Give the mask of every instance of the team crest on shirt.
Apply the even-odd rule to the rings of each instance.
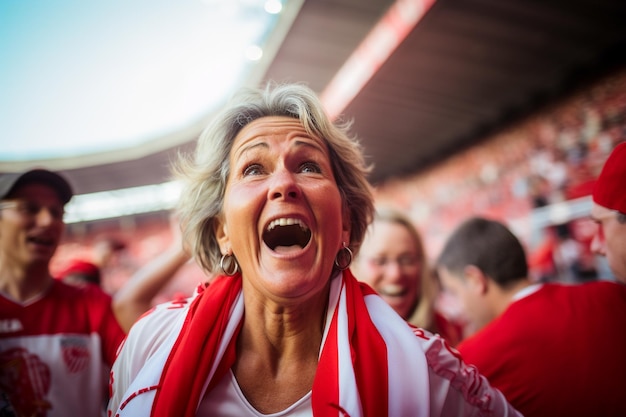
[[[66,337],[61,340],[61,348],[63,360],[67,367],[70,373],[77,373],[83,370],[88,366],[90,359],[90,353],[89,348],[85,339],[76,337]]]
[[[35,416],[45,416],[48,410],[52,407],[50,402],[46,398],[50,390],[51,374],[49,367],[36,355],[21,347],[6,350],[0,353],[0,415]]]

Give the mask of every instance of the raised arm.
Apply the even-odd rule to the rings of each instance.
[[[128,282],[119,289],[113,298],[113,310],[123,329],[128,332],[130,328],[140,316],[152,307],[152,301],[155,297],[170,281],[176,273],[190,258],[189,254],[185,252],[177,225],[172,227],[174,231],[173,243],[167,250],[135,272]]]

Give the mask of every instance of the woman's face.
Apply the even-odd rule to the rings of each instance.
[[[281,300],[301,301],[313,294],[319,294],[327,285],[336,255],[344,242],[349,243],[349,221],[343,216],[341,196],[333,174],[328,150],[324,140],[308,135],[298,120],[287,117],[265,117],[254,121],[243,128],[236,137],[230,152],[230,171],[225,191],[223,211],[216,230],[222,254],[232,250],[241,268],[245,284],[249,284],[265,296]]]
[[[355,275],[360,280],[367,283],[403,318],[408,319],[416,305],[420,290],[422,259],[417,243],[413,237],[405,227],[398,223],[381,220],[376,220],[369,228],[354,266]]]

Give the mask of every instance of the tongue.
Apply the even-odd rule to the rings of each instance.
[[[274,250],[275,252],[282,253],[286,253],[299,250],[302,248],[298,245],[292,245],[290,246],[277,246]]]

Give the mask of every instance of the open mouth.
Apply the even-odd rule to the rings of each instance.
[[[26,239],[30,242],[38,245],[52,247],[55,243],[54,239],[46,237],[45,237],[31,236],[33,237],[29,237]]]
[[[311,230],[301,220],[292,218],[281,218],[273,221],[269,224],[263,234],[263,241],[269,248],[275,251],[282,252],[295,249],[302,249],[308,244],[311,238]]]

